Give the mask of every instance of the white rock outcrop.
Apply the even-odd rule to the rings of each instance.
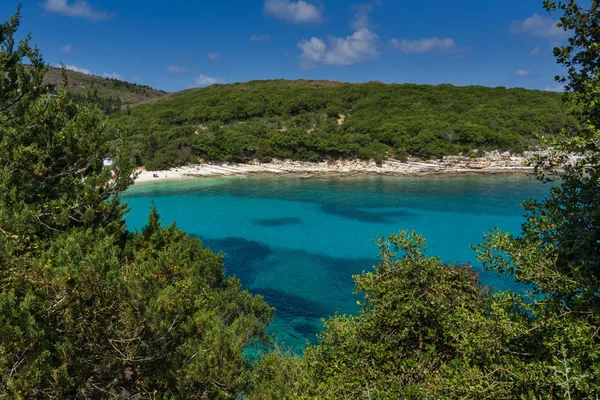
[[[518,173],[529,172],[533,169],[523,164],[536,153],[530,152],[519,156],[497,151],[486,153],[478,157],[454,156],[447,156],[440,160],[423,160],[411,157],[407,161],[387,160],[378,165],[374,161],[352,160],[342,160],[318,162],[314,163],[288,160],[276,160],[266,163],[261,163],[257,161],[242,164],[230,163],[204,163],[174,168],[168,171],[161,171],[157,174],[161,179],[168,178],[179,178],[189,176],[203,177],[256,174],[303,174],[308,176],[330,174],[328,175],[346,176],[363,173],[370,174],[409,175],[480,173]],[[152,171],[145,171],[143,181],[152,181]]]

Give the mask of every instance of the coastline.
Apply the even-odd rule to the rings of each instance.
[[[519,174],[530,173],[534,169],[523,164],[537,153],[530,152],[518,156],[507,153],[491,152],[475,158],[460,156],[447,156],[440,160],[424,160],[413,158],[403,161],[388,159],[377,165],[374,161],[352,160],[342,160],[318,162],[306,162],[287,160],[276,160],[266,163],[255,161],[248,163],[206,163],[183,166],[161,171],[150,171],[140,168],[134,183],[153,182],[176,179],[199,177],[240,176],[253,174],[276,175],[290,175],[302,178],[325,177],[347,177],[370,174],[402,176],[445,175],[449,176],[471,174]]]

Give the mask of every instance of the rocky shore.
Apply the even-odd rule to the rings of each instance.
[[[206,177],[257,174],[300,174],[304,177],[309,178],[315,176],[330,175],[343,177],[358,174],[371,174],[404,175],[414,176],[436,174],[495,174],[504,173],[524,173],[531,172],[532,168],[523,164],[535,154],[533,152],[516,155],[499,152],[490,152],[478,157],[454,156],[447,156],[442,159],[426,160],[411,158],[405,161],[387,160],[379,165],[372,161],[354,160],[342,160],[319,162],[315,163],[287,160],[276,160],[266,163],[261,163],[257,161],[242,164],[230,163],[207,163],[184,166],[165,171],[149,171],[141,170],[135,182],[151,181],[189,177]]]

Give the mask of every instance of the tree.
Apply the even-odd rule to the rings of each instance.
[[[51,87],[44,85],[42,80],[47,68],[38,50],[30,45],[30,36],[15,45],[14,35],[20,23],[20,13],[18,9],[16,14],[0,27],[1,52],[0,65],[0,176],[0,226],[5,238],[17,238],[21,245],[75,226],[89,226],[95,224],[107,224],[120,220],[123,210],[117,195],[131,183],[132,163],[126,153],[121,150],[122,145],[112,132],[105,129],[103,115],[95,107],[81,107],[70,100],[66,91],[62,90],[55,96],[51,94]],[[117,168],[109,170],[103,167],[102,159],[109,155],[117,161]],[[28,60],[30,65],[25,65],[24,60]]]
[[[37,48],[31,46],[29,37],[16,44],[14,38],[14,34],[18,28],[20,21],[20,5],[14,16],[0,26],[0,36],[1,50],[4,57],[0,61],[0,68],[4,72],[0,77],[0,111],[4,114],[8,114],[15,118],[22,118],[28,105],[39,96],[48,92],[50,88],[42,84],[43,77],[46,71],[46,67]],[[27,68],[22,62],[23,58],[27,58],[32,68]]]
[[[38,51],[30,46],[28,36],[16,46],[14,38],[20,19],[19,11],[0,28],[0,241],[0,395],[11,398],[89,398],[142,395],[154,397],[203,398],[230,398],[245,389],[244,372],[248,364],[242,353],[248,344],[265,338],[264,330],[272,318],[273,311],[262,298],[241,290],[239,280],[225,276],[222,258],[174,226],[163,227],[154,207],[143,232],[128,232],[125,228],[126,205],[120,202],[119,194],[131,183],[132,160],[118,135],[107,129],[104,115],[90,102],[77,103],[62,89],[55,95],[41,83],[46,67]],[[114,168],[104,168],[101,160],[108,155],[117,162]]]
[[[256,398],[265,398],[260,393],[280,393],[282,386],[296,397],[317,398],[363,397],[368,398],[538,398],[596,399],[600,394],[600,136],[599,73],[600,62],[600,1],[592,0],[588,9],[571,0],[558,3],[545,1],[546,9],[562,11],[559,25],[572,34],[568,45],[555,49],[558,62],[567,67],[567,76],[556,78],[567,87],[566,101],[575,103],[575,109],[583,130],[566,129],[560,139],[545,138],[553,146],[547,155],[538,157],[534,162],[538,179],[558,181],[547,200],[525,202],[526,218],[519,237],[500,231],[491,231],[476,249],[480,261],[489,269],[525,285],[525,291],[481,292],[468,272],[442,266],[438,260],[426,258],[418,251],[421,239],[408,240],[405,235],[390,238],[390,242],[405,252],[405,258],[394,260],[384,242],[380,265],[375,273],[356,278],[358,288],[366,292],[366,301],[358,317],[334,317],[328,321],[318,346],[308,346],[301,361],[271,354],[256,368],[273,382],[271,386],[256,377]]]
[[[379,239],[380,261],[375,270],[355,277],[357,292],[364,293],[364,300],[360,302],[361,309],[358,316],[334,316],[327,321],[318,345],[306,348],[301,361],[287,355],[269,354],[256,365],[254,372],[255,398],[274,398],[284,391],[289,398],[303,397],[336,399],[343,398],[426,398],[432,391],[429,385],[452,364],[457,362],[469,352],[469,323],[480,323],[491,310],[487,291],[480,286],[476,274],[467,266],[445,264],[438,258],[425,256],[425,240],[420,236],[401,231],[399,235]]]
[[[598,29],[600,22],[600,2],[592,0],[587,8],[581,5],[576,0],[558,1],[544,0],[544,6],[549,12],[558,11],[562,12],[558,25],[571,34],[567,45],[556,47],[554,53],[558,63],[566,68],[566,75],[555,77],[557,82],[565,84],[566,91],[573,94],[572,98],[582,109],[577,113],[585,120],[595,127],[600,126],[600,103],[597,96],[600,84],[598,74],[600,66],[600,33]]]
[[[479,257],[489,269],[496,270],[530,286],[526,294],[514,298],[514,306],[529,310],[532,326],[527,332],[542,344],[531,367],[547,378],[538,387],[542,393],[571,398],[596,398],[600,392],[600,279],[600,133],[600,106],[598,102],[600,54],[600,33],[597,28],[600,20],[600,2],[593,0],[587,9],[572,0],[564,2],[544,1],[547,11],[562,11],[559,25],[571,34],[567,45],[554,49],[558,63],[567,68],[567,75],[555,78],[566,86],[565,100],[576,104],[576,114],[585,128],[575,136],[567,129],[561,139],[543,138],[553,146],[548,155],[538,157],[535,161],[536,173],[540,180],[558,179],[559,185],[551,189],[550,197],[542,201],[530,201],[525,204],[527,219],[518,238],[502,232],[491,233],[478,249]]]

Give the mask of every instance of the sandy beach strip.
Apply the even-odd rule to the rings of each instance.
[[[169,170],[155,171],[147,171],[143,168],[139,169],[136,183],[161,181],[169,179],[179,179],[189,177],[210,177],[259,174],[269,174],[278,175],[287,174],[300,175],[307,178],[321,176],[351,176],[359,174],[376,174],[414,176],[438,174],[448,175],[477,174],[527,173],[532,171],[531,167],[525,166],[525,162],[532,157],[535,153],[527,153],[517,156],[506,153],[490,152],[481,157],[447,156],[440,160],[423,160],[414,158],[403,161],[389,159],[378,164],[373,161],[353,160],[341,160],[318,162],[306,162],[287,160],[276,160],[266,163],[261,163],[257,161],[242,164],[232,163],[204,163],[173,168]]]
[[[178,172],[172,170],[152,171],[147,171],[143,169],[139,169],[135,172],[138,174],[135,180],[136,183],[150,182],[157,181],[163,181],[169,179],[179,179],[184,178],[187,176]],[[157,175],[158,177],[153,176]]]

